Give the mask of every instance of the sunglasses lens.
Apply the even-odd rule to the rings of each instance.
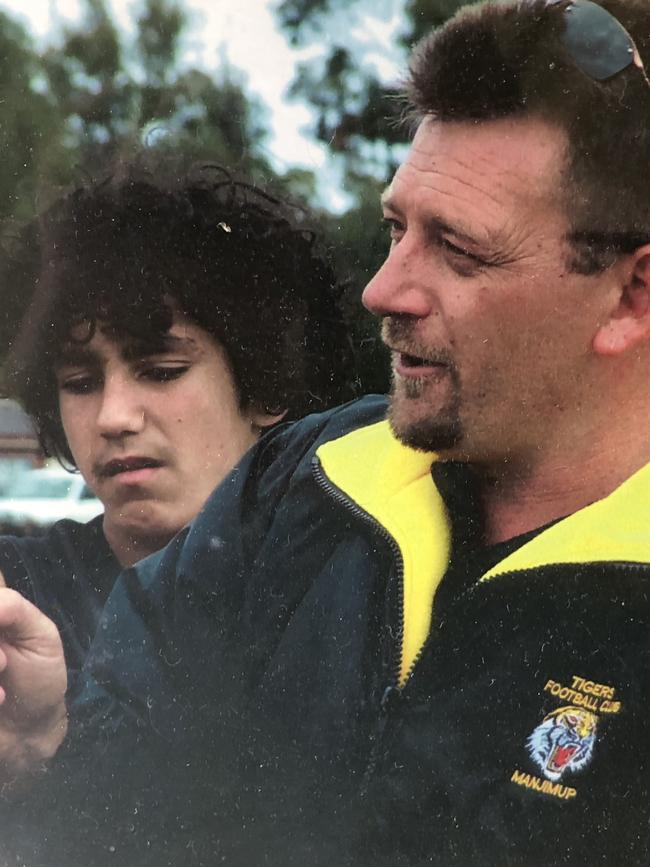
[[[575,0],[565,11],[566,28],[563,37],[564,44],[574,61],[582,71],[595,80],[602,81],[614,76],[634,62],[634,49],[630,38],[623,26],[608,12],[590,0]]]

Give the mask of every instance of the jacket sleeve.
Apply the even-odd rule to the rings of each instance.
[[[121,574],[108,601],[83,673],[83,688],[70,708],[70,736],[40,786],[13,821],[14,855],[28,864],[85,864],[123,863],[160,864],[161,851],[183,852],[202,836],[199,826],[213,826],[216,814],[223,834],[238,834],[238,811],[231,781],[236,779],[239,793],[247,786],[240,770],[247,754],[246,738],[255,736],[245,723],[246,695],[262,668],[275,634],[280,632],[273,599],[255,590],[250,574],[268,536],[278,505],[310,464],[309,455],[323,424],[306,422],[274,431],[250,452],[208,500],[200,514],[165,549]]]
[[[178,725],[188,726],[189,705],[198,706],[223,691],[225,701],[234,700],[258,678],[283,626],[282,613],[305,592],[310,576],[284,587],[282,565],[296,536],[304,533],[304,513],[299,509],[312,478],[311,460],[318,443],[383,414],[384,401],[373,398],[342,408],[275,429],[259,442],[212,494],[195,520],[163,550],[121,574],[109,599],[86,664],[83,693],[71,709],[76,728],[93,739],[114,735],[121,725],[137,722],[158,732],[163,738],[176,738]],[[255,576],[262,573],[278,583],[260,586]],[[184,707],[179,706],[179,694],[185,697]]]
[[[162,551],[121,574],[104,610],[83,675],[83,689],[71,708],[70,737],[26,809],[14,820],[15,856],[30,864],[125,864],[221,863],[221,854],[247,834],[244,801],[256,782],[248,773],[256,722],[247,722],[247,702],[283,632],[288,613],[307,590],[309,574],[285,581],[283,559],[301,527],[300,497],[309,486],[312,455],[320,440],[343,433],[350,424],[343,409],[271,431],[243,460],[211,496],[198,517]],[[351,421],[355,426],[377,417],[383,407],[377,401]],[[210,850],[192,860],[201,839]]]

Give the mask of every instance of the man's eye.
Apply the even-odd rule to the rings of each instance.
[[[396,241],[400,239],[404,233],[404,226],[396,219],[388,217],[383,217],[382,220],[383,225],[388,228],[391,241]]]
[[[455,269],[463,276],[469,276],[478,272],[486,265],[485,261],[475,254],[466,249],[455,244],[444,238],[440,238],[440,245],[453,261]]]
[[[441,242],[442,247],[453,255],[461,256],[476,261],[478,261],[477,257],[468,250],[457,245],[442,237]]]
[[[179,378],[189,370],[190,365],[158,365],[144,368],[140,373],[141,378],[154,382],[162,383],[172,381]]]
[[[91,393],[99,387],[99,383],[96,377],[84,375],[82,376],[76,376],[61,380],[58,386],[59,390],[72,394],[78,394],[78,395]]]

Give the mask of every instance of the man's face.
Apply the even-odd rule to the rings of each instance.
[[[415,447],[439,451],[447,457],[486,462],[530,455],[552,441],[556,431],[584,416],[594,335],[616,292],[610,274],[585,277],[568,271],[570,249],[565,238],[570,227],[560,201],[564,155],[564,134],[538,119],[518,119],[479,123],[425,121],[417,133],[410,154],[384,195],[384,215],[391,228],[391,248],[386,262],[364,291],[364,305],[383,318],[383,339],[392,352],[393,386],[390,416],[396,435]]]
[[[56,371],[61,419],[71,452],[81,473],[105,506],[104,528],[109,541],[130,537],[144,544],[146,539],[162,545],[195,516],[209,494],[257,438],[252,416],[240,410],[234,383],[223,351],[207,332],[177,315],[171,330],[157,345],[113,338],[99,327],[89,343],[68,343]]]

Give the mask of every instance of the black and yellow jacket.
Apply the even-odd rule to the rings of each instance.
[[[453,516],[431,477],[432,456],[407,449],[391,436],[380,399],[369,399],[270,434],[214,494],[196,521],[163,552],[124,574],[111,598],[88,667],[86,690],[75,710],[77,755],[99,743],[112,768],[103,778],[96,750],[92,776],[114,805],[127,803],[139,786],[137,816],[128,826],[133,841],[146,814],[142,778],[176,818],[146,827],[147,846],[132,863],[164,863],[159,852],[183,851],[184,862],[241,864],[466,865],[647,864],[650,860],[650,467],[636,474],[608,497],[549,527],[459,593],[448,595],[443,617],[436,609],[436,592],[451,557]],[[143,770],[148,743],[162,744],[155,763]],[[113,816],[109,837],[117,840],[120,819]],[[132,773],[118,772],[120,749]],[[174,796],[159,797],[171,779]]]

